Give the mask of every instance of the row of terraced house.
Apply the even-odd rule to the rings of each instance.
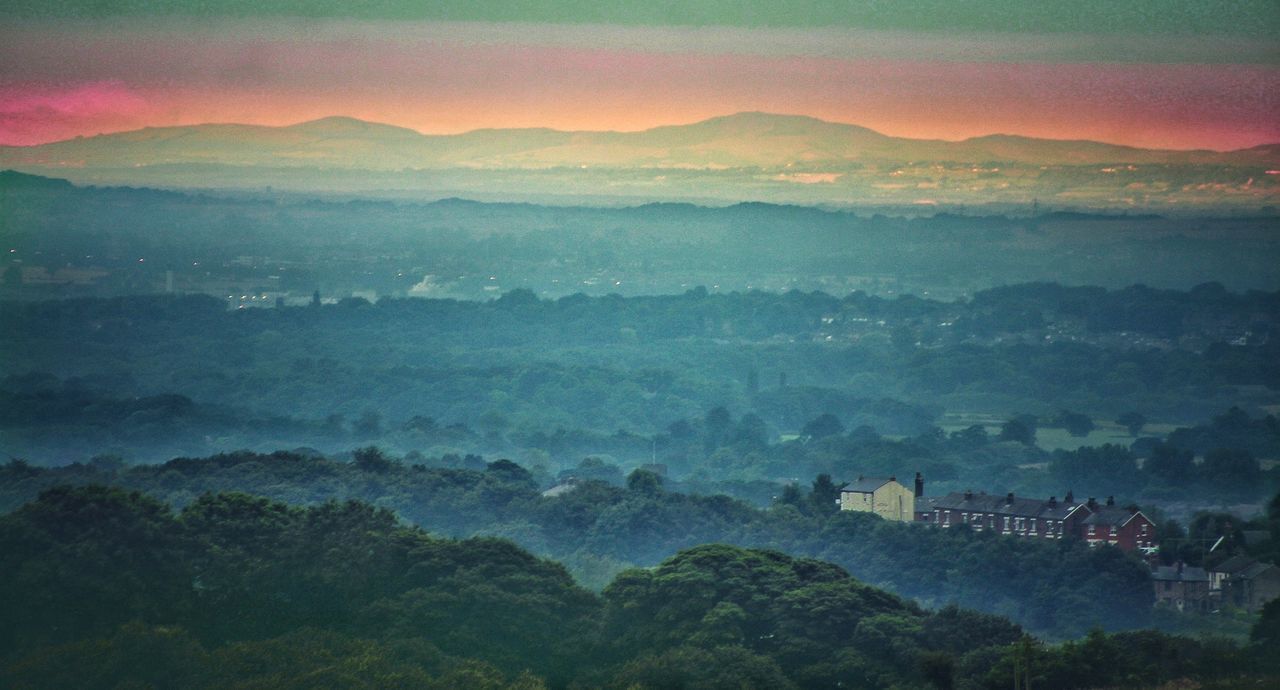
[[[841,488],[840,509],[875,513],[886,519],[945,528],[964,526],[975,531],[988,531],[1030,539],[1060,539],[1073,535],[1093,546],[1107,543],[1126,551],[1142,553],[1152,565],[1152,579],[1157,604],[1181,610],[1208,612],[1225,606],[1255,612],[1268,602],[1280,597],[1280,567],[1241,555],[1230,558],[1208,569],[1180,564],[1160,565],[1155,562],[1156,542],[1155,524],[1135,506],[1118,507],[1110,497],[1102,504],[1091,498],[1079,502],[1069,490],[1061,501],[1052,496],[1048,500],[966,491],[931,498],[924,495],[924,478],[917,472],[913,489],[903,486],[894,478],[861,478]]]
[[[1135,506],[1117,507],[1111,497],[1101,504],[1093,498],[1078,502],[1069,490],[1061,501],[1056,496],[1046,499],[1018,497],[1011,493],[1001,496],[972,491],[956,492],[936,497],[924,496],[924,478],[917,472],[914,488],[910,489],[897,482],[896,478],[861,478],[841,488],[840,509],[875,513],[887,519],[906,522],[913,521],[943,528],[963,525],[975,531],[989,531],[1028,538],[1059,539],[1068,536],[1079,537],[1091,545],[1110,544],[1127,551],[1140,551],[1145,554],[1152,554],[1156,546],[1155,524]]]

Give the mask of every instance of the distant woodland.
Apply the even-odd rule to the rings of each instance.
[[[1155,687],[1174,681],[1211,689],[1264,686],[1279,674],[1280,606],[1194,615],[1156,606],[1151,566],[1213,567],[1232,555],[1280,561],[1280,252],[1274,208],[1255,215],[1076,213],[1037,207],[972,215],[929,209],[855,212],[752,203],[723,207],[665,204],[608,208],[299,197],[273,190],[191,194],[150,189],[76,187],[62,181],[3,172],[0,179],[0,565],[0,686],[18,688],[742,688],[1009,688]],[[1073,494],[1140,508],[1156,527],[1157,555],[954,528],[935,529],[837,509],[840,486],[861,476],[909,478],[919,472],[926,497],[967,490],[1041,498]]]
[[[485,303],[448,300],[347,300],[334,305],[234,310],[208,296],[158,296],[8,304],[0,314],[0,342],[12,373],[0,381],[0,437],[8,454],[38,464],[63,464],[114,453],[133,463],[247,448],[266,452],[299,446],[334,454],[372,443],[398,456],[509,457],[550,479],[590,458],[615,469],[617,479],[641,464],[660,462],[676,477],[765,504],[780,485],[813,477],[924,473],[936,493],[971,488],[1056,496],[1073,487],[1081,494],[1214,505],[1258,501],[1280,486],[1270,460],[1280,449],[1280,430],[1271,412],[1280,378],[1275,322],[1278,293],[1232,293],[1210,285],[1189,292],[1024,285],[985,292],[960,303],[811,293],[715,295],[696,290],[672,297],[565,297],[551,302],[519,290]]]

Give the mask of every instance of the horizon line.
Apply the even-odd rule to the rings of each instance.
[[[888,138],[919,142],[933,142],[955,144],[997,137],[1006,137],[1057,143],[1097,144],[1141,151],[1232,153],[1279,145],[1280,141],[1266,142],[1241,148],[1219,149],[1203,147],[1181,148],[1151,148],[1097,139],[1040,137],[1010,132],[997,131],[958,139],[934,138],[921,138],[890,135],[864,125],[825,119],[800,113],[782,113],[754,110],[744,110],[685,122],[655,125],[638,129],[560,129],[542,126],[504,127],[481,127],[450,132],[428,132],[395,123],[364,119],[349,115],[335,114],[284,124],[268,124],[244,122],[222,121],[167,125],[149,125],[137,128],[116,130],[28,144],[0,144],[0,148],[22,149],[152,130],[183,129],[202,127],[240,127],[270,129],[290,129],[323,122],[327,120],[346,120],[368,125],[396,128],[424,137],[454,137],[483,132],[544,131],[568,134],[639,134],[661,129],[689,127],[719,120],[752,115],[810,120],[819,123],[860,129]]]

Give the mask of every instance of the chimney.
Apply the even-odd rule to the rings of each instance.
[[[1012,492],[1008,492],[1006,498],[1006,504],[1010,504],[1009,505],[1013,504],[1014,500],[1014,493]]]
[[[1056,496],[1051,496],[1048,502],[1048,505],[1052,508],[1057,506],[1057,501]]]
[[[1074,504],[1074,498],[1073,491],[1069,489],[1065,496],[1064,501],[1067,504]]]
[[[892,475],[889,477],[889,481],[892,481],[896,482],[896,475]]]
[[[1097,505],[1096,501],[1094,497],[1089,497],[1086,505],[1090,510],[1096,509]]]
[[[921,473],[917,472],[915,475],[915,482],[914,491],[916,499],[924,496],[924,480]]]
[[[964,494],[964,499],[967,501],[972,500],[973,496],[973,494],[972,490],[967,490]]]
[[[864,480],[864,476],[860,474],[856,480],[860,482]]]
[[[1114,496],[1108,496],[1107,498],[1106,505],[1109,507],[1114,507],[1115,503],[1115,501]]]

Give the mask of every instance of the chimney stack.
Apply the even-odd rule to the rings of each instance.
[[[972,490],[967,490],[964,494],[964,499],[967,501],[972,500],[973,496],[973,494]]]
[[[1066,504],[1074,504],[1074,498],[1073,491],[1069,489],[1065,496],[1064,500]]]
[[[1088,508],[1092,510],[1098,506],[1094,497],[1089,497],[1086,504]]]
[[[924,480],[921,473],[917,472],[915,475],[915,482],[914,491],[916,499],[924,496]]]
[[[1112,507],[1115,505],[1115,501],[1114,496],[1108,496],[1107,499],[1106,504],[1108,507]]]
[[[1014,501],[1014,492],[1008,492],[1006,498],[1006,504],[1012,505]]]
[[[1057,501],[1056,496],[1051,496],[1047,504],[1051,507],[1056,507],[1057,505]]]

